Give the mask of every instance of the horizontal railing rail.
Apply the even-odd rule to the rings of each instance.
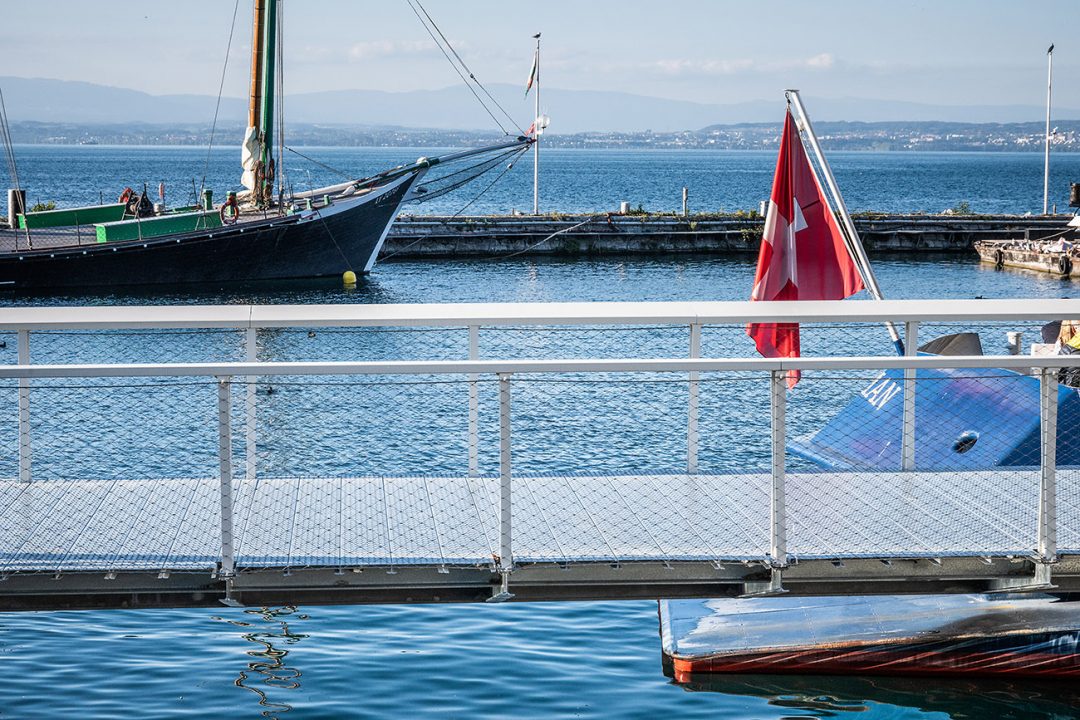
[[[145,306],[7,308],[0,310],[0,331],[217,328],[230,329],[305,327],[446,327],[526,325],[611,325],[643,323],[679,325],[766,322],[819,323],[1011,321],[1053,320],[1080,316],[1080,299],[894,300],[867,302],[839,301],[759,302],[700,301],[689,302],[484,303],[383,305],[348,304],[324,305]]]
[[[423,375],[591,373],[769,372],[773,371],[997,368],[1014,370],[1036,368],[1056,369],[1077,366],[1078,358],[1065,355],[1032,356],[889,356],[765,358],[519,360],[482,360],[283,362],[172,363],[0,365],[0,378],[149,377],[173,376],[178,377],[328,375]]]

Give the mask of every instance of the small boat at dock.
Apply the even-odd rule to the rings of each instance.
[[[716,673],[762,674],[939,675],[975,675],[1027,677],[1080,677],[1080,602],[1069,602],[1047,595],[982,595],[949,595],[788,597],[700,600],[667,600],[661,602],[661,629],[665,667],[676,682],[688,683],[697,675]]]
[[[1080,214],[1069,221],[1069,227],[1065,230],[1040,239],[1002,240],[979,240],[973,244],[982,262],[990,264],[999,269],[1010,267],[1048,273],[1066,278],[1073,277],[1080,277]]]

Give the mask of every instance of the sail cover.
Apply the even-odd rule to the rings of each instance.
[[[845,298],[863,289],[862,280],[846,249],[843,236],[812,169],[790,109],[786,116],[751,299],[758,301],[793,300],[835,300]],[[758,352],[765,357],[796,357],[800,355],[799,328],[797,323],[753,323],[747,326],[747,333],[754,339]],[[798,382],[798,373],[793,371],[788,376],[789,387]]]

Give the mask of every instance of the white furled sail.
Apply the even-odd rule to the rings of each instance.
[[[256,188],[256,166],[262,156],[262,144],[259,138],[259,133],[257,127],[248,127],[245,134],[241,150],[241,162],[243,170],[241,181],[242,185],[250,192]]]

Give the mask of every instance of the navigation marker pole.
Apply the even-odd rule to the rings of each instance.
[[[1049,159],[1051,135],[1051,125],[1052,71],[1052,55],[1054,48],[1054,44],[1051,44],[1047,50],[1048,64],[1048,74],[1047,97],[1046,118],[1044,148],[1044,192],[1043,215],[1048,214]]]
[[[841,221],[848,249],[868,291],[874,299],[880,300],[884,298],[860,238],[840,193],[834,176],[820,146],[797,89],[789,89],[784,93],[796,110],[799,124],[805,132],[820,166],[823,175]],[[891,339],[899,355],[905,355],[904,344],[895,325],[887,320],[886,325]]]

